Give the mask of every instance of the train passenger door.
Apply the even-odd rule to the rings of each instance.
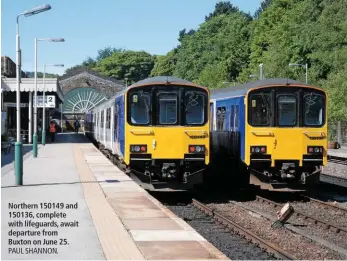
[[[113,154],[114,152],[114,148],[113,150],[114,142],[114,134],[113,136],[114,130],[114,108],[116,107],[112,106],[111,108],[110,117],[110,147]]]

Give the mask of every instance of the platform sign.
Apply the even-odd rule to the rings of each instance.
[[[53,95],[48,95],[46,96],[45,97],[45,107],[48,108],[55,108],[56,106],[55,98],[57,98]],[[37,107],[39,108],[43,108],[43,96],[37,96],[38,100]],[[35,97],[34,95],[33,99],[34,105],[35,103]]]

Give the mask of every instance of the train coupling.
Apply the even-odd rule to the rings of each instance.
[[[174,163],[163,163],[162,170],[162,178],[174,178],[175,180],[176,176],[176,164]]]

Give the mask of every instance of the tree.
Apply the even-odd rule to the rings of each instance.
[[[104,75],[115,78],[119,80],[123,80],[127,78],[129,83],[133,83],[146,78],[150,75],[154,65],[154,57],[147,53],[143,51],[118,51],[120,52],[115,52],[110,56],[100,61],[94,69]]]
[[[205,21],[207,21],[213,18],[214,17],[224,14],[228,14],[235,13],[239,12],[239,8],[233,5],[228,1],[229,2],[220,2],[216,3],[215,8],[215,10],[207,16],[205,16]]]
[[[105,47],[104,49],[99,50],[96,58],[96,61],[100,61],[106,58],[111,56],[114,53],[125,51],[122,49],[113,48],[109,47]]]
[[[229,81],[237,77],[239,73],[249,63],[249,39],[250,35],[249,26],[249,20],[241,13],[234,13],[227,15],[223,14],[212,18],[202,24],[196,32],[192,35],[183,37],[181,44],[175,56],[176,60],[173,75],[192,81],[197,81],[203,83],[209,87],[213,87],[220,86],[220,82],[225,81]],[[213,77],[205,68],[211,68],[216,65],[219,68],[223,68],[223,73],[217,75],[226,75],[221,79],[217,80],[217,77]],[[203,76],[199,75],[204,71]],[[206,79],[211,76],[211,80]]]
[[[151,72],[151,76],[172,76],[174,71],[176,62],[175,51],[173,50],[166,55],[157,57],[153,68]]]
[[[254,15],[254,18],[258,19],[260,16],[262,12],[264,12],[267,7],[271,4],[272,0],[263,0],[261,3],[261,5],[256,11]]]

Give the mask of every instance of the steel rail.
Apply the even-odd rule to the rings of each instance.
[[[197,199],[192,199],[192,204],[197,208],[214,219],[232,229],[241,235],[252,241],[255,244],[276,256],[278,258],[285,260],[297,260],[297,258],[291,255],[280,248],[261,238],[227,218],[221,214],[211,209],[202,203],[196,200]]]
[[[332,230],[336,233],[338,233],[341,231],[347,234],[347,230],[338,226],[335,225],[328,222],[326,222],[311,216],[303,213],[294,209],[294,214],[295,212],[296,216],[300,216],[304,217],[304,219],[312,220],[315,224],[322,224],[327,229],[334,229]],[[271,204],[277,207],[282,207],[282,205],[268,199],[258,196],[256,196],[256,200],[259,201],[265,202],[269,204]],[[327,206],[331,206],[333,205],[329,205]]]

